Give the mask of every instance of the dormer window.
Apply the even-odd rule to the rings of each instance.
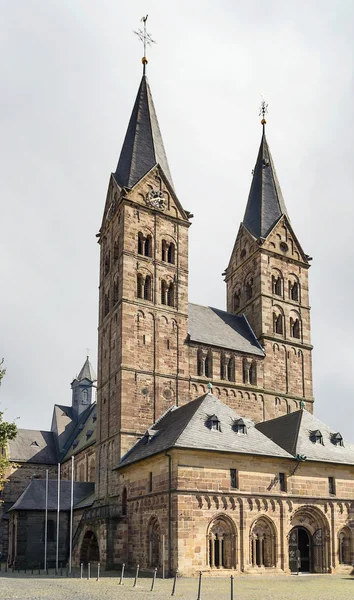
[[[219,431],[220,433],[221,429],[220,422],[217,416],[215,414],[207,418],[206,424],[207,426],[210,430]]]
[[[159,432],[158,430],[148,429],[145,433],[143,437],[143,440],[145,444],[146,444],[152,441],[156,436]]]
[[[73,448],[76,448],[79,442],[79,440],[75,439],[77,440],[74,440],[73,445],[72,443]]]
[[[331,443],[337,446],[344,446],[343,438],[339,432],[335,433],[332,433],[331,436]]]
[[[87,430],[86,434],[86,438],[88,439],[92,436],[93,432],[93,430],[89,430],[91,429]]]
[[[35,441],[34,440],[31,444],[31,447],[39,447],[39,444]]]
[[[313,443],[322,444],[323,446],[323,438],[322,434],[320,430],[315,430],[310,432],[310,439]]]
[[[94,423],[97,419],[97,415],[98,414],[94,413],[92,419]]]
[[[246,424],[242,418],[240,418],[234,420],[232,428],[233,430],[234,431],[239,434],[246,434],[247,432]]]

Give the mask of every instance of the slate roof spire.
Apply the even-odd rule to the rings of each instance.
[[[87,355],[85,362],[77,378],[78,381],[82,381],[83,379],[87,379],[92,382],[96,382],[97,378],[89,359],[89,356]]]
[[[260,147],[255,167],[253,173],[253,178],[243,221],[243,223],[250,233],[257,239],[261,237],[265,238],[282,215],[288,215],[283,197],[266,137],[265,130],[266,121],[264,117],[263,105],[261,111],[263,118],[261,122],[263,129]]]
[[[115,174],[115,178],[120,187],[132,188],[141,178],[155,166],[159,165],[173,188],[172,179],[161,134],[159,125],[150,89],[147,78],[144,72],[142,77],[121,152]]]

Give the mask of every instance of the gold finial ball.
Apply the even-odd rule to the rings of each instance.
[[[148,61],[146,57],[144,56],[142,59],[142,64],[146,65],[147,63],[148,65]]]
[[[264,118],[261,120],[261,124],[264,125],[266,124],[266,120]]]

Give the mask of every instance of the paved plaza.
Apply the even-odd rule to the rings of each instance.
[[[140,600],[170,598],[173,581],[156,579],[155,591],[151,592],[151,578],[146,577],[139,579],[137,587],[133,587],[134,579],[126,578],[123,586],[119,586],[119,578],[115,575],[102,577],[100,581],[75,578],[71,579],[63,577],[27,575],[1,572],[0,577],[0,600],[121,600],[135,599]],[[352,600],[354,596],[354,577],[319,575],[291,576],[246,576],[236,577],[234,581],[234,600],[310,600]],[[216,600],[230,599],[230,578],[211,578],[205,577],[202,581],[201,600]],[[175,597],[188,600],[198,600],[198,578],[178,579]]]

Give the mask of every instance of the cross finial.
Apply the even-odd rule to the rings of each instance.
[[[86,348],[86,354],[87,358],[89,358],[90,350],[89,348]]]
[[[268,105],[262,95],[262,99],[260,109],[259,116],[262,116],[261,124],[263,125],[263,131],[266,123],[266,121],[265,117],[268,112]]]
[[[138,36],[139,40],[143,42],[144,50],[144,55],[142,59],[143,69],[143,73],[145,76],[146,67],[146,63],[147,65],[148,61],[146,57],[146,49],[147,45],[151,45],[153,43],[157,43],[152,39],[151,34],[148,33],[146,29],[146,22],[148,18],[148,15],[142,17],[141,21],[143,22],[143,31],[142,29],[138,29],[138,31],[134,31],[134,33]]]

